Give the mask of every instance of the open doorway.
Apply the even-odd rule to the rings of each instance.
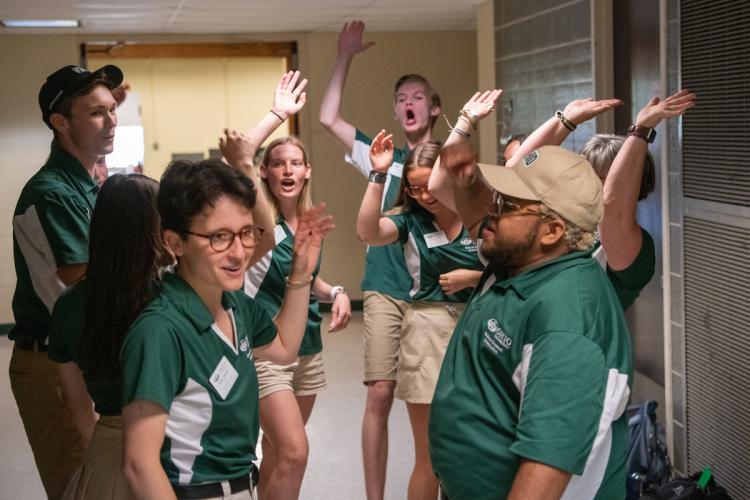
[[[93,68],[114,63],[122,69],[129,88],[128,94],[118,111],[118,122],[114,152],[106,158],[110,173],[141,171],[157,180],[171,160],[184,158],[200,159],[218,156],[218,137],[225,126],[245,132],[270,108],[273,91],[281,74],[294,66],[296,43],[256,43],[144,44],[117,42],[86,42],[81,46],[84,63]],[[276,130],[269,140],[297,132],[297,123],[293,116],[285,125]]]

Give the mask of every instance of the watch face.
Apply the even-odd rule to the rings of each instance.
[[[653,128],[649,130],[649,131],[646,138],[647,142],[652,143],[654,140],[656,136],[656,132]]]

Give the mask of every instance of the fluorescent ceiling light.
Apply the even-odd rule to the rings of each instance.
[[[0,22],[5,28],[75,28],[80,26],[80,20],[53,20],[49,19],[41,20],[14,20],[2,19]]]

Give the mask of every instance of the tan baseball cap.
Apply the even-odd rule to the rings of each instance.
[[[518,163],[509,167],[487,164],[477,164],[487,183],[494,189],[506,195],[521,199],[539,201],[569,221],[588,231],[595,231],[603,212],[602,191],[602,183],[589,163],[584,157],[558,146],[543,146],[533,151]]]

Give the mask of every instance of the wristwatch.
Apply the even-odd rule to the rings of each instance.
[[[369,182],[375,182],[373,183],[383,184],[385,183],[387,178],[387,174],[385,173],[378,172],[374,170],[370,172],[369,177]]]
[[[336,285],[331,288],[330,294],[330,298],[331,302],[335,301],[336,297],[340,294],[342,294],[342,293],[346,295],[347,293],[344,287],[340,285]]]
[[[657,135],[655,129],[643,126],[637,125],[631,125],[628,130],[627,136],[634,136],[640,138],[648,143],[652,143]]]

